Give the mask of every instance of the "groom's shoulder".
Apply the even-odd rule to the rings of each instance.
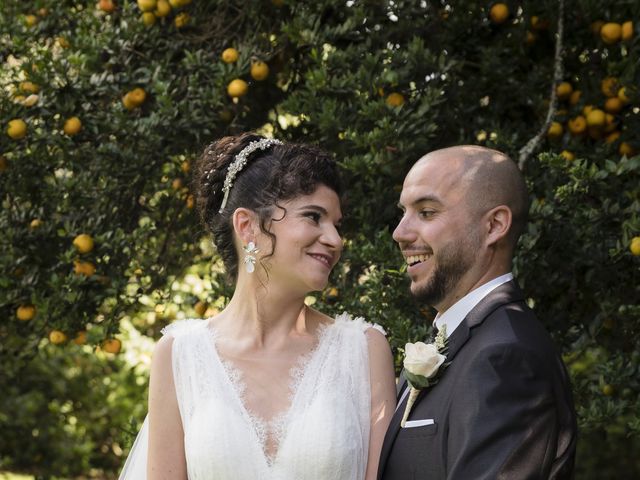
[[[511,302],[506,302],[498,306],[487,315],[479,328],[475,329],[472,335],[475,339],[476,346],[480,348],[495,345],[510,346],[516,350],[523,349],[535,352],[540,352],[545,355],[558,351],[549,333],[537,316],[524,299],[519,299]]]

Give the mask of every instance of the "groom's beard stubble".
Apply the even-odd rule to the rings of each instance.
[[[417,301],[433,306],[439,303],[449,294],[453,291],[464,274],[470,269],[474,262],[479,240],[476,238],[467,238],[461,242],[453,241],[441,248],[436,256],[435,253],[433,259],[435,264],[433,272],[427,283],[417,288],[412,294]]]

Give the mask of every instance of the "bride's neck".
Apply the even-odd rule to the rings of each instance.
[[[304,303],[304,295],[295,295],[290,290],[276,288],[276,286],[267,284],[258,286],[239,283],[230,302],[219,316],[217,330],[224,330],[225,334],[234,338],[247,340],[258,347],[282,344],[292,334],[306,334],[308,327],[306,319]]]

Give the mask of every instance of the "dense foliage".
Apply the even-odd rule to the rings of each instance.
[[[640,82],[638,24],[640,5],[633,0],[573,0],[565,5],[562,38],[557,39],[559,1],[550,1],[342,0],[207,0],[29,0],[5,0],[0,9],[0,254],[0,469],[29,472],[40,478],[115,475],[143,416],[149,346],[172,319],[215,314],[232,293],[208,240],[197,222],[189,189],[190,164],[208,142],[223,135],[254,129],[286,140],[317,143],[337,155],[346,177],[345,253],[328,289],[308,300],[327,312],[351,311],[385,325],[396,353],[406,340],[428,336],[433,312],[410,300],[400,255],[389,234],[399,219],[396,205],[403,178],[412,163],[429,150],[460,143],[487,144],[519,158],[519,151],[544,125],[549,108],[556,112],[548,132],[522,165],[532,193],[531,220],[514,268],[538,314],[562,348],[573,379],[581,429],[578,478],[632,478],[640,474],[640,461],[632,452],[640,447],[640,285],[640,155]],[[562,66],[562,83],[553,86],[553,74]],[[564,48],[560,59],[554,57],[558,40]],[[558,108],[550,92],[557,88]]]

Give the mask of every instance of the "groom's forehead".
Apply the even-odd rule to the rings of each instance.
[[[411,197],[430,196],[435,196],[442,197],[449,193],[462,188],[465,182],[463,180],[463,170],[461,167],[461,162],[453,158],[449,162],[447,158],[437,157],[422,157],[412,168],[405,179],[403,186],[403,193],[407,190],[407,195]]]

